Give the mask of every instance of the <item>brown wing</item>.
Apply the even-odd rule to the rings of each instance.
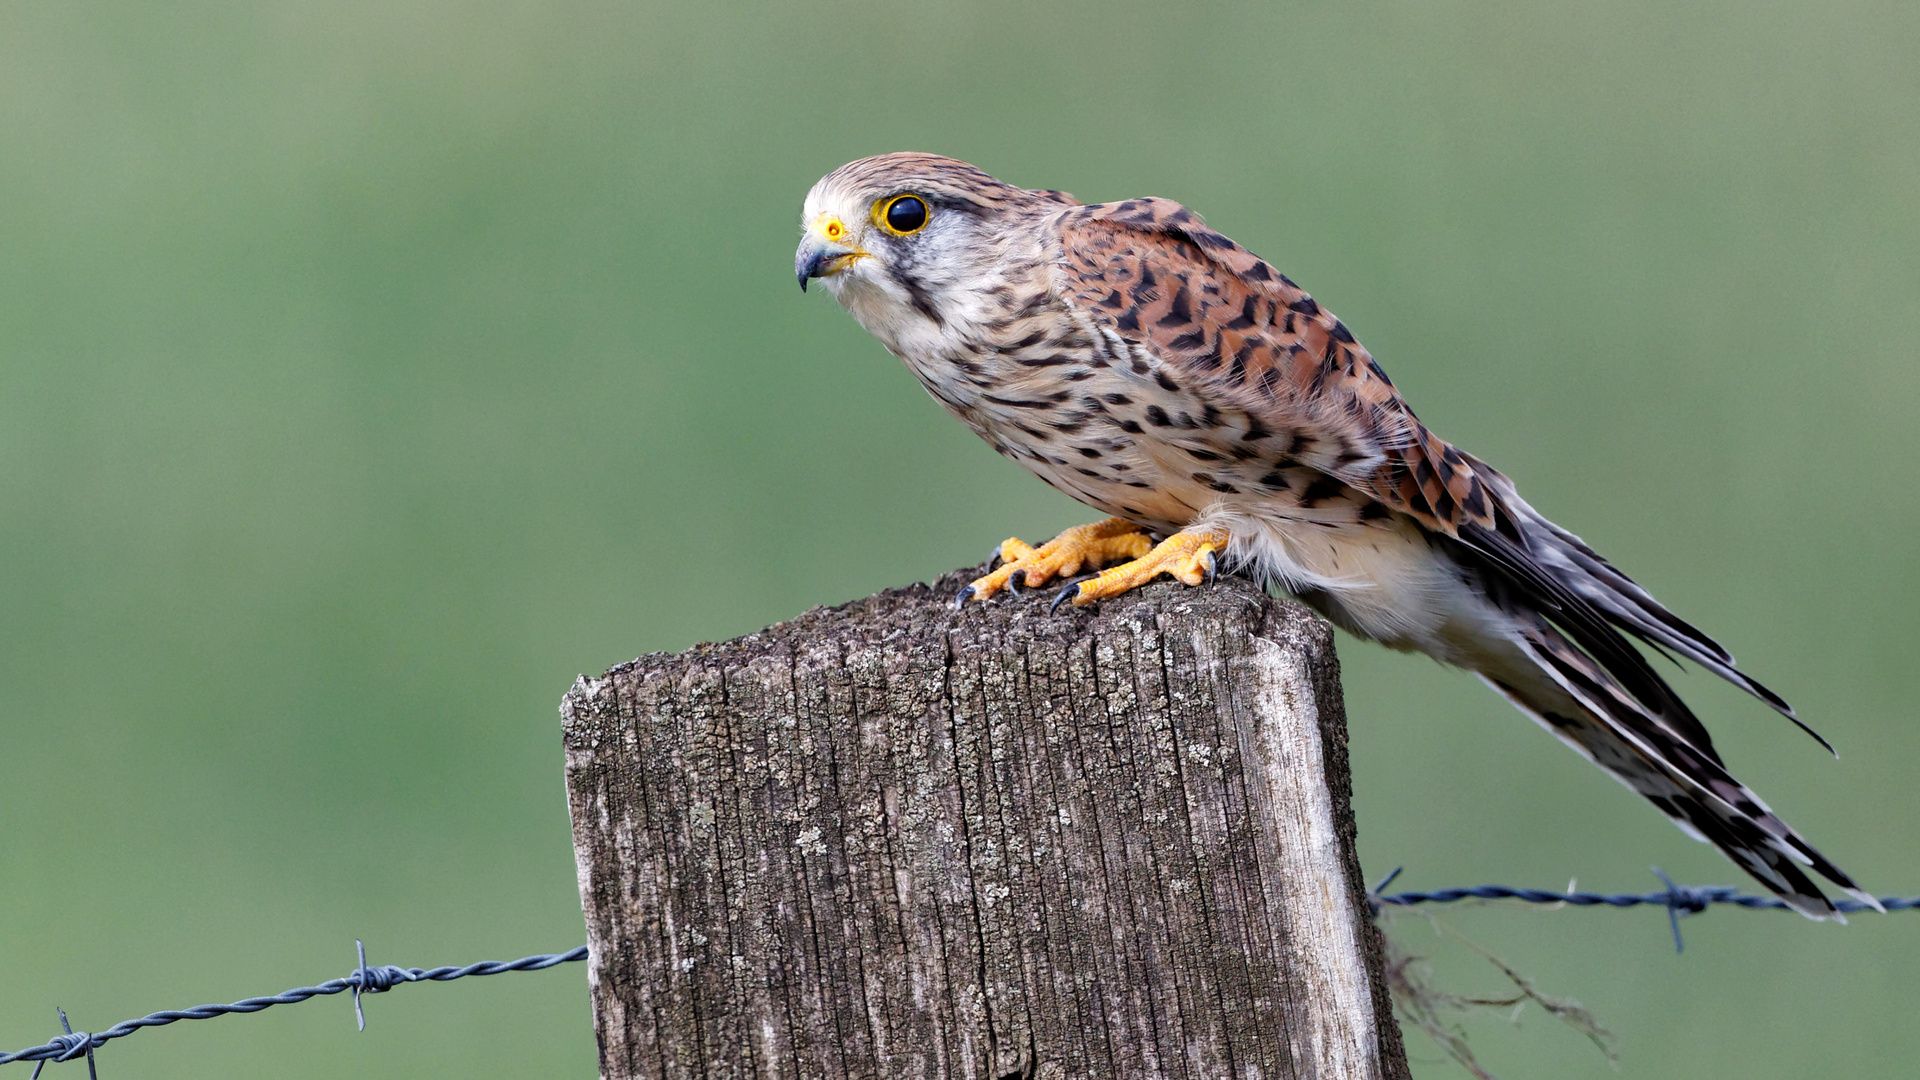
[[[1179,203],[1151,198],[1076,208],[1060,216],[1063,243],[1062,282],[1067,301],[1123,336],[1142,342],[1165,364],[1205,381],[1273,430],[1295,433],[1298,458],[1433,530],[1456,537],[1463,523],[1498,529],[1503,523],[1491,485],[1506,486],[1500,474],[1441,440],[1419,422],[1380,368],[1340,321],[1273,267],[1211,228]]]
[[[1102,328],[1138,346],[1275,432],[1291,433],[1289,456],[1444,537],[1455,560],[1474,573],[1489,592],[1534,609],[1560,625],[1653,713],[1671,722],[1686,741],[1716,760],[1707,732],[1620,630],[1687,656],[1773,706],[1825,745],[1778,696],[1734,668],[1732,657],[1711,638],[1679,619],[1575,537],[1530,509],[1502,474],[1436,436],[1417,419],[1384,372],[1341,322],[1289,279],[1173,201],[1149,198],[1074,208],[1057,216],[1062,240],[1059,279],[1066,301]]]

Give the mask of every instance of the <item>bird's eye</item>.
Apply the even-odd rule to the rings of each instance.
[[[876,216],[891,233],[902,236],[911,235],[924,227],[929,219],[929,210],[926,203],[916,195],[900,195],[882,203]]]

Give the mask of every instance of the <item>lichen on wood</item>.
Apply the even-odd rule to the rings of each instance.
[[[1357,872],[1337,664],[1326,624],[1236,578],[1195,590],[1166,582],[1088,609],[1048,612],[1032,595],[950,610],[965,573],[800,617],[731,642],[642,658],[576,684],[563,703],[567,767],[603,1077],[1128,1078],[1395,1078],[1409,1075],[1382,981],[1380,944]]]

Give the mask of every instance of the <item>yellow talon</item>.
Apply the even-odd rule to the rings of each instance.
[[[1095,578],[1081,583],[1071,597],[1076,607],[1101,599],[1122,594],[1147,583],[1162,573],[1167,573],[1188,586],[1199,586],[1211,576],[1215,556],[1226,549],[1228,537],[1223,528],[1182,530],[1167,538],[1141,557],[1104,571]]]
[[[968,597],[983,600],[1011,585],[1016,575],[1024,574],[1024,584],[1030,587],[1038,586],[1057,576],[1072,576],[1084,566],[1102,566],[1120,559],[1136,559],[1152,550],[1152,541],[1137,525],[1123,519],[1111,518],[1104,521],[1070,528],[1036,549],[1015,538],[1009,538],[1000,547],[1001,566],[961,590],[959,601],[963,604]]]

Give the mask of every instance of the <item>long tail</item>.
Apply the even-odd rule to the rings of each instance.
[[[1730,775],[1720,762],[1673,733],[1603,670],[1543,619],[1522,616],[1518,625],[1521,648],[1531,670],[1482,672],[1482,677],[1557,737],[1648,800],[1690,836],[1713,845],[1795,909],[1812,918],[1845,920],[1806,872],[1812,870],[1862,901],[1877,907],[1875,900],[1774,814],[1754,793]]]
[[[1473,585],[1505,615],[1514,648],[1495,648],[1477,666],[1482,677],[1548,730],[1654,804],[1686,833],[1713,845],[1797,910],[1813,918],[1845,920],[1807,874],[1809,869],[1876,909],[1879,904],[1775,815],[1757,796],[1728,773],[1705,728],[1625,635],[1689,658],[1770,705],[1819,739],[1779,696],[1735,668],[1733,658],[1717,642],[1675,616],[1571,533],[1552,523],[1521,501],[1505,478],[1485,470],[1503,516],[1494,529],[1465,528],[1448,552]]]
[[[1521,500],[1505,476],[1451,447],[1455,467],[1470,472],[1483,513],[1438,528],[1409,514],[1371,525],[1362,498],[1344,545],[1327,545],[1339,558],[1315,562],[1313,543],[1298,543],[1290,528],[1249,520],[1233,531],[1246,536],[1240,557],[1265,577],[1354,633],[1474,671],[1561,740],[1648,800],[1687,834],[1713,845],[1793,908],[1812,918],[1845,921],[1811,876],[1817,874],[1873,909],[1881,906],[1729,773],[1706,729],[1629,636],[1665,655],[1690,659],[1782,713],[1830,749],[1779,696],[1736,668],[1733,657],[1715,641],[1675,615],[1574,535],[1544,518]],[[1316,520],[1311,523],[1339,529],[1341,522]]]

